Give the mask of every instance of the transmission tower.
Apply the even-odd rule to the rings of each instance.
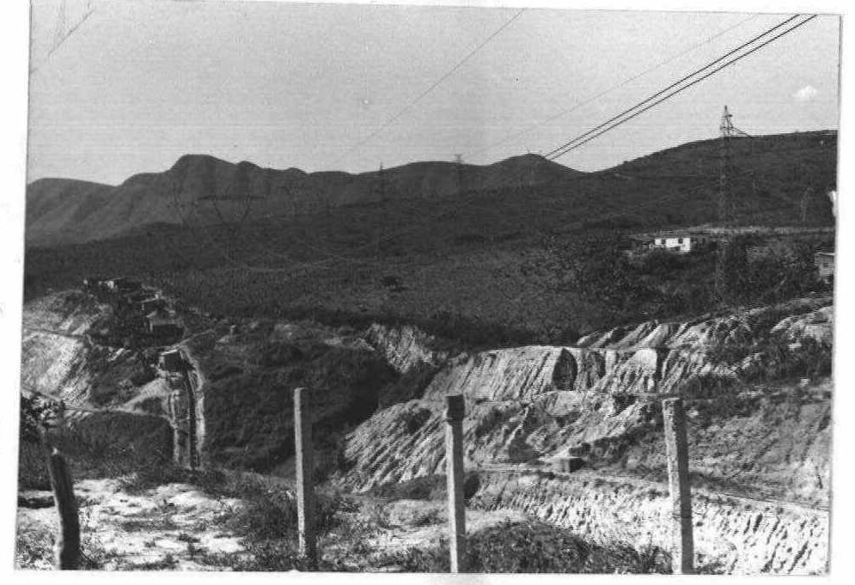
[[[806,225],[807,221],[808,211],[813,190],[811,186],[808,186],[804,191],[801,197],[800,206],[801,223]]]
[[[455,154],[455,161],[457,173],[457,182],[458,192],[461,193],[464,191],[464,168],[462,154]]]
[[[379,168],[378,175],[379,182],[378,191],[379,199],[382,204],[386,200],[387,184],[386,174],[382,161]]]
[[[732,116],[725,105],[720,124],[721,141],[720,146],[720,170],[718,212],[720,225],[725,228],[718,245],[715,279],[715,287],[719,301],[732,305],[739,302],[744,293],[744,280],[747,261],[743,242],[737,237],[733,238],[727,229],[734,223],[734,206],[732,201],[730,180],[732,161],[731,144],[733,136],[746,134],[733,127]]]
[[[719,191],[718,210],[720,223],[725,226],[731,223],[733,219],[733,207],[731,199],[729,174],[731,166],[731,140],[736,133],[735,129],[732,122],[732,116],[729,111],[725,105],[720,124],[721,141],[720,144],[720,168]]]

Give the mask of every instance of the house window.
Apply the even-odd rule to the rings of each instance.
[[[683,242],[683,238],[678,238],[678,244],[682,244]]]

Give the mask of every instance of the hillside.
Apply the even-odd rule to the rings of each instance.
[[[331,172],[306,173],[298,169],[277,170],[259,167],[249,162],[231,163],[205,155],[184,155],[167,172],[135,174],[117,187],[66,179],[39,179],[27,187],[26,237],[28,245],[47,246],[104,239],[157,223],[180,225],[185,222],[201,227],[241,218],[250,220],[274,216],[293,216],[325,212],[340,206],[391,200],[440,199],[454,195],[463,190],[513,181],[514,185],[536,186],[575,177],[582,174],[534,155],[515,157],[491,165],[481,166],[443,162],[420,162],[383,170],[358,174]]]
[[[203,226],[198,214],[186,225],[176,223],[174,212],[168,220],[134,227],[111,240],[56,247],[29,247],[26,254],[25,287],[26,298],[77,285],[84,276],[122,274],[150,281],[203,310],[225,315],[313,317],[332,324],[413,322],[434,333],[475,345],[564,342],[595,329],[617,326],[641,317],[667,318],[716,308],[713,283],[715,250],[701,250],[687,257],[629,264],[618,252],[620,235],[715,222],[717,181],[688,170],[700,160],[710,173],[718,159],[718,142],[707,141],[686,145],[634,161],[614,170],[555,180],[556,166],[547,165],[539,172],[544,181],[540,186],[513,185],[441,198],[390,199],[332,207],[319,213],[242,218]],[[819,289],[811,274],[814,251],[834,248],[833,217],[823,186],[834,186],[837,136],[819,133],[767,136],[752,143],[736,141],[735,150],[754,144],[754,155],[739,158],[740,169],[754,169],[754,181],[733,179],[734,199],[741,225],[825,227],[829,232],[800,237],[797,230],[767,253],[753,253],[745,273],[752,283],[746,302],[770,302]],[[184,158],[172,171],[183,177],[186,190],[202,194],[201,178],[228,172],[231,167],[214,159]],[[456,169],[445,163],[420,163],[386,171],[387,183],[441,175]],[[488,168],[505,174],[537,163],[537,157],[522,157]],[[145,174],[127,181],[136,190],[163,179]],[[764,250],[762,236],[744,243],[752,250]],[[325,174],[325,181],[345,181],[344,174]],[[299,170],[282,171],[295,181],[302,180]],[[192,170],[197,163],[214,169],[207,174]],[[806,161],[805,172],[793,173],[797,161]],[[803,197],[808,186],[814,189],[810,198]]]
[[[193,541],[203,550],[221,549],[211,537],[208,494],[234,496],[210,484],[216,473],[237,473],[252,512],[266,515],[282,511],[267,504],[260,510],[247,479],[262,476],[268,499],[294,484],[290,389],[301,386],[312,391],[316,480],[354,499],[332,511],[342,523],[348,513],[382,509],[361,520],[369,536],[380,526],[386,539],[403,537],[425,553],[442,533],[441,500],[444,496],[444,396],[461,393],[467,402],[464,429],[468,528],[474,545],[484,528],[511,519],[514,527],[551,527],[553,537],[571,533],[589,545],[641,553],[670,547],[660,395],[681,394],[687,404],[695,541],[702,572],[804,574],[827,572],[833,305],[827,295],[714,316],[700,315],[674,322],[636,322],[633,327],[596,332],[568,345],[530,345],[461,353],[412,327],[329,328],[313,322],[248,318],[211,319],[185,308],[181,314],[190,328],[178,346],[191,359],[198,440],[181,443],[188,424],[174,399],[180,387],[169,372],[150,367],[145,377],[138,368],[156,357],[155,348],[94,334],[105,325],[130,336],[116,299],[67,290],[25,306],[24,390],[63,399],[70,411],[64,445],[101,536],[119,539],[144,530],[159,537],[150,552],[156,559],[173,550],[183,565],[241,566],[237,557],[206,555],[173,543]],[[182,520],[169,525],[147,505],[130,518],[107,510],[107,503],[137,502],[142,489],[181,510]],[[264,550],[250,547],[266,524],[221,523],[227,549],[257,555]],[[190,448],[213,475],[179,473],[168,466],[171,429],[174,423],[175,462],[180,465]],[[44,530],[50,515],[22,507],[20,531]],[[386,560],[373,559],[367,568],[392,565],[428,570],[386,549]],[[386,545],[365,537],[345,541],[362,556]],[[284,519],[275,525],[275,538],[289,539],[295,528]],[[127,562],[138,562],[130,545],[115,543]],[[323,546],[325,555],[342,554],[328,539]],[[579,465],[572,472],[560,466],[569,457]],[[186,504],[199,505],[199,519]],[[186,484],[200,480],[204,490]],[[167,299],[178,310],[180,299]]]
[[[119,236],[154,224],[191,225],[196,228],[266,220],[307,222],[306,216],[329,215],[339,208],[365,204],[381,206],[385,213],[378,221],[412,222],[406,212],[414,206],[440,213],[451,197],[489,201],[500,215],[523,213],[534,203],[541,212],[530,227],[533,231],[553,226],[556,220],[566,221],[569,206],[576,221],[615,223],[619,225],[703,223],[716,220],[719,171],[719,141],[709,140],[681,145],[595,173],[581,173],[535,155],[523,155],[485,166],[437,162],[417,162],[389,169],[353,175],[342,172],[306,173],[297,169],[278,170],[262,168],[248,162],[234,164],[204,155],[185,155],[165,172],[134,175],[117,187],[66,179],[41,179],[29,185],[27,195],[26,238],[28,246],[49,246],[90,241]],[[837,133],[826,131],[735,139],[733,146],[734,169],[730,180],[738,222],[784,225],[801,220],[801,202],[806,189],[811,188],[806,216],[812,225],[830,225],[833,220],[825,193],[836,187]]]

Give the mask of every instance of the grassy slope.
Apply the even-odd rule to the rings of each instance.
[[[28,250],[26,274],[29,295],[38,295],[48,287],[73,286],[84,273],[127,274],[158,282],[178,296],[211,313],[245,315],[310,316],[337,323],[403,320],[420,323],[431,331],[465,337],[469,342],[493,344],[569,340],[578,332],[615,325],[616,317],[601,299],[582,296],[564,281],[561,255],[579,245],[580,238],[611,230],[629,231],[713,221],[716,216],[718,142],[708,141],[685,145],[633,161],[610,170],[531,187],[511,186],[498,190],[466,193],[455,199],[392,200],[331,209],[329,213],[274,218],[202,229],[157,225],[130,237],[61,248]],[[798,225],[801,199],[807,185],[816,189],[808,209],[808,224],[832,225],[830,207],[823,190],[834,185],[837,135],[809,133],[736,140],[733,146],[741,173],[733,181],[733,190],[743,224]],[[699,293],[710,288],[711,270],[703,260],[697,266],[675,274],[672,289],[694,285]],[[662,308],[636,306],[636,317]],[[693,310],[697,307],[670,307],[669,311]],[[701,305],[709,295],[698,294]]]

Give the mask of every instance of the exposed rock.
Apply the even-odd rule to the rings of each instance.
[[[830,347],[833,342],[833,306],[827,306],[803,315],[797,315],[785,318],[772,328],[772,332],[784,335],[786,339],[796,342],[806,339],[812,339],[821,344]]]
[[[448,356],[447,352],[431,349],[435,342],[434,338],[414,327],[407,325],[395,328],[374,324],[365,332],[365,338],[368,343],[383,355],[389,364],[399,373],[404,374],[421,365],[436,367],[442,363]]]
[[[604,480],[581,476],[573,480],[563,477],[550,478],[541,474],[512,475],[493,473],[482,476],[482,488],[472,501],[474,507],[488,510],[511,509],[523,511],[553,524],[572,529],[581,536],[603,544],[625,543],[631,546],[649,545],[670,548],[670,511],[666,486],[623,480]],[[827,572],[829,523],[828,512],[795,506],[733,497],[705,495],[694,489],[693,510],[695,547],[701,565],[707,565],[719,572],[739,574],[814,574]]]
[[[514,508],[607,542],[624,541],[638,547],[649,541],[665,546],[668,533],[667,518],[664,447],[658,395],[682,394],[689,399],[690,463],[695,487],[825,506],[828,501],[830,381],[814,381],[795,388],[783,382],[777,388],[750,388],[742,377],[744,367],[763,368],[767,357],[759,353],[743,357],[758,339],[767,339],[774,329],[788,332],[795,353],[805,337],[830,341],[831,309],[827,300],[810,299],[804,302],[676,323],[650,322],[581,339],[578,347],[530,346],[486,351],[449,359],[434,376],[422,398],[382,409],[348,435],[343,456],[346,465],[336,476],[337,483],[359,492],[389,482],[401,482],[444,472],[444,396],[461,393],[467,400],[463,427],[465,468],[490,473],[493,479],[481,485],[474,499],[487,509]],[[727,572],[824,573],[827,557],[827,513],[804,508],[753,501],[749,498],[719,499],[711,495],[699,499],[696,508],[698,550],[703,559]],[[603,489],[579,489],[579,483],[541,477],[534,472],[555,461],[575,462],[564,468],[609,484]],[[732,349],[735,361],[710,356],[713,350]],[[639,489],[633,477],[646,481]]]

